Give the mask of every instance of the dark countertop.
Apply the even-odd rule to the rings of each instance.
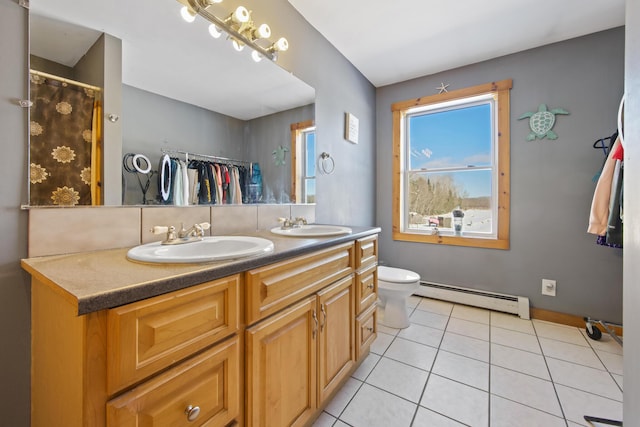
[[[126,255],[129,248],[125,248],[52,256],[22,259],[21,266],[34,277],[63,294],[72,304],[76,305],[80,315],[118,306],[253,269],[304,254],[379,233],[381,229],[377,227],[363,227],[351,226],[353,233],[345,235],[316,238],[283,237],[266,231],[260,231],[245,234],[270,239],[274,244],[274,252],[261,256],[225,261],[195,264],[157,264],[134,262],[127,259]]]

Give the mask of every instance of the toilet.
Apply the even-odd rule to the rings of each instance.
[[[407,311],[406,299],[417,290],[419,285],[420,276],[415,272],[403,269],[384,266],[378,266],[377,270],[378,274],[378,292],[384,311],[384,315],[380,323],[385,326],[398,329],[402,329],[408,327],[410,322]]]

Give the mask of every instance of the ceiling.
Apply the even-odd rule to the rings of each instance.
[[[625,0],[492,0],[481,2],[477,0],[402,0],[392,1],[370,0],[287,0],[376,87],[388,85],[551,43],[624,25]],[[123,47],[123,80],[125,84],[245,120],[314,102],[315,90],[268,60],[254,64],[246,51],[238,55],[224,39],[214,40],[209,37],[204,19],[188,24],[179,17],[180,4],[175,0],[30,0],[32,53],[73,66],[103,31],[121,39]],[[274,29],[274,37],[284,36],[295,39]],[[225,2],[218,6],[224,10]]]
[[[231,43],[223,38],[216,40],[209,37],[206,20],[200,18],[189,25],[180,16],[181,4],[174,0],[30,0],[30,30],[31,54],[73,67],[104,32],[122,40],[122,80],[124,84],[244,120],[247,120],[315,102],[315,90],[282,68],[267,60],[256,63],[250,58],[250,48],[238,53],[231,47]],[[216,12],[219,17],[228,13],[222,4]],[[282,35],[277,29],[273,29],[273,40]]]
[[[299,13],[345,56],[372,84],[379,87],[439,72],[560,41],[624,25],[625,0],[439,0],[321,0],[289,0]]]

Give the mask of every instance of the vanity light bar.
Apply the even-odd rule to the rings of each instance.
[[[257,63],[263,56],[275,62],[277,59],[278,52],[288,50],[288,43],[287,39],[283,37],[274,42],[268,40],[271,33],[269,26],[265,24],[255,27],[248,10],[241,5],[231,14],[223,20],[206,9],[214,3],[219,3],[223,0],[176,0],[185,6],[180,13],[187,22],[193,22],[197,14],[211,23],[216,31],[209,29],[213,37],[219,37],[218,32],[222,31],[226,32],[233,43],[236,50],[240,51],[246,45],[255,51],[252,55],[252,57]],[[257,43],[256,40],[266,40],[271,44],[267,47],[264,47]]]

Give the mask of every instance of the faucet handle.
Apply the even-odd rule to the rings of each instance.
[[[164,234],[169,232],[169,226],[153,226],[149,231],[153,234]]]
[[[204,223],[196,224],[203,230],[208,230],[211,226],[212,225],[208,222],[202,222]]]
[[[304,225],[307,225],[307,221],[306,218],[302,217],[296,217],[295,219],[296,223]]]

